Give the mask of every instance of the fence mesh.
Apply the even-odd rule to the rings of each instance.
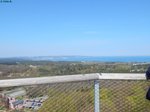
[[[86,81],[84,82],[67,83],[53,84],[48,84],[40,85],[28,86],[16,88],[7,89],[7,92],[0,92],[8,95],[5,95],[5,96],[10,97],[15,98],[8,101],[7,99],[6,101],[6,97],[2,100],[2,97],[1,99],[1,104],[3,104],[6,108],[7,106],[7,110],[3,110],[3,111],[12,112],[93,112],[94,110],[94,82],[92,81]],[[16,101],[21,104],[14,103],[12,103]],[[9,103],[11,103],[16,106],[14,107]],[[4,102],[5,100],[5,104]]]
[[[0,112],[94,112],[94,81],[86,81],[82,82],[53,84],[35,85],[21,87],[9,88],[1,89],[0,104]],[[146,100],[145,97],[147,91],[150,85],[150,82],[146,81],[136,81],[114,80],[100,80],[100,112],[150,112],[150,101]]]
[[[145,81],[132,81],[114,80],[100,80],[100,104],[101,112],[150,112],[150,101],[146,100],[145,97],[147,91],[149,86],[149,82]]]

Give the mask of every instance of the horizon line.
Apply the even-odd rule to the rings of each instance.
[[[96,56],[88,55],[48,55],[50,56],[46,55],[48,56],[44,55],[42,56],[40,55],[38,56],[4,56],[0,57],[1,58],[28,58],[26,57],[30,58],[32,58],[36,57],[34,58],[39,57],[150,57],[150,55],[116,55],[112,56],[108,55],[103,55],[99,56],[101,55]]]

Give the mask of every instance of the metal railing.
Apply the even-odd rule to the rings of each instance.
[[[15,112],[16,110],[20,112],[150,112],[150,102],[145,99],[145,95],[150,83],[146,81],[145,74],[123,73],[94,73],[92,74],[84,74],[72,75],[60,76],[44,77],[32,78],[18,79],[0,80],[1,98],[0,105],[0,110],[4,111],[8,111]]]
[[[100,77],[100,111],[103,112],[150,112],[150,101],[146,100],[145,96],[150,84],[149,81],[146,81],[145,74],[131,73],[102,73]]]

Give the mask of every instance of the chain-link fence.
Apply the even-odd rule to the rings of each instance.
[[[145,96],[149,86],[150,82],[146,81],[142,81],[132,80],[133,81],[125,80],[100,80],[100,106],[101,112],[150,112],[150,101],[146,100]]]
[[[4,97],[3,103],[7,110],[7,111],[16,112],[61,112],[93,112],[94,110],[94,97],[93,81],[86,81],[82,82],[69,83],[47,84],[41,85],[27,86],[19,87],[15,88],[7,89],[7,92],[1,92],[4,93],[6,97]],[[7,99],[5,98],[9,98],[9,100]]]
[[[97,81],[97,79],[93,80],[88,80],[73,82],[58,83],[48,84],[33,85],[7,88],[2,88],[1,91],[1,96],[0,110],[3,112],[95,112],[93,111],[98,112],[98,111],[103,112],[150,112],[150,101],[146,100],[145,97],[147,91],[149,87],[150,82],[142,80],[111,80],[105,79]],[[100,90],[96,88],[100,86]],[[95,96],[95,95],[99,95],[100,96]]]

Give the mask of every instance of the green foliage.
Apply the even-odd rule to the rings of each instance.
[[[94,106],[93,101],[93,90],[91,89],[86,90],[82,89],[74,91],[70,90],[71,91],[64,91],[58,92],[58,91],[54,89],[50,89],[52,90],[49,90],[49,98],[43,105],[38,112],[44,112],[42,111],[47,112],[83,112],[83,110],[86,111],[90,110],[92,112],[93,110],[94,109],[89,109]]]
[[[112,91],[106,88],[102,88],[100,91],[100,98],[101,106],[103,109],[104,110],[107,112],[111,112],[110,111],[112,112],[116,112],[117,110],[114,103],[115,103],[113,100],[113,96]]]
[[[110,73],[125,73],[136,72],[141,73],[145,72],[149,64],[138,64],[136,65],[132,63],[111,63],[93,62],[58,62],[38,61],[36,62],[32,61],[22,62],[15,64],[17,63],[9,65],[7,63],[5,64],[0,64],[0,78],[10,78],[31,77],[47,76],[58,75],[80,74],[91,73],[105,73],[103,72]]]
[[[5,110],[5,107],[4,106],[0,106],[0,110]]]
[[[133,112],[139,112],[139,110],[145,110],[146,108],[146,104],[147,106],[146,101],[146,100],[144,96],[146,95],[144,94],[146,94],[144,89],[139,85],[135,85],[131,88],[130,92],[134,93],[132,94],[131,95],[126,97],[126,105],[130,106],[131,107],[130,111]]]

